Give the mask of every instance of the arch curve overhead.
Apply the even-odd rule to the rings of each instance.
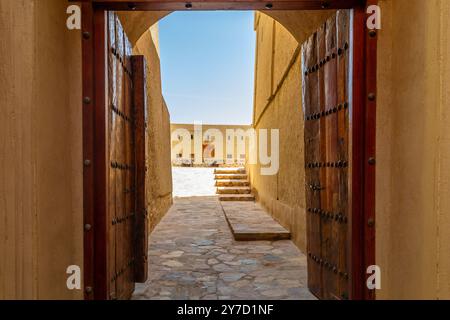
[[[287,29],[299,43],[303,43],[307,38],[318,26],[335,12],[335,10],[278,10],[274,11],[259,11],[273,18]],[[118,13],[125,31],[133,47],[143,34],[153,25],[174,11],[124,11]]]
[[[335,10],[294,10],[296,11],[288,10],[281,10],[279,11],[259,11],[264,14],[268,15],[279,23],[290,32],[295,39],[301,44],[325,21],[332,15],[337,11]]]
[[[171,13],[171,11],[123,11],[118,13],[119,18],[131,44],[134,47],[143,34],[153,25]]]

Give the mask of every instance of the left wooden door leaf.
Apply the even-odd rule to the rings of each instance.
[[[147,221],[145,191],[145,167],[146,125],[145,59],[141,56],[132,56],[132,47],[115,12],[108,12],[108,19],[107,59],[108,67],[108,119],[107,141],[109,162],[108,187],[108,207],[107,234],[108,268],[107,286],[109,294],[109,299],[130,299],[134,290],[135,282],[144,282],[147,277]]]

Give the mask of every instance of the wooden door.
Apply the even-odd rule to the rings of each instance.
[[[107,228],[108,239],[107,244],[108,295],[108,299],[129,299],[134,291],[134,283],[145,281],[147,270],[146,258],[147,230],[145,203],[145,125],[146,121],[145,80],[145,62],[142,56],[133,57],[131,46],[117,16],[114,12],[108,12],[107,58],[108,72],[107,90],[108,118],[107,135],[109,172],[107,204],[108,211]]]
[[[349,117],[350,107],[349,75],[350,57],[350,10],[340,10],[325,22],[302,46],[303,96],[303,109],[305,117],[305,148],[307,223],[308,287],[318,297],[324,299],[348,299],[350,287],[349,278],[349,223],[351,211],[349,207],[350,163]]]
[[[323,66],[329,63],[328,56],[322,57],[318,56],[317,32],[303,45],[303,104],[306,122],[305,126],[306,166],[308,215],[307,222],[309,286],[317,296],[338,298],[347,296],[346,287],[353,299],[374,299],[375,293],[365,287],[366,267],[375,264],[375,165],[376,91],[377,31],[366,29],[366,6],[377,4],[378,0],[343,0],[330,2],[327,9],[354,8],[352,41],[357,44],[350,50],[345,50],[348,37],[349,12],[344,10],[335,17],[337,45],[332,47],[344,49],[335,63],[336,75],[337,101],[348,100],[338,104],[338,153],[342,157],[338,165],[338,192],[324,189],[320,183],[327,183],[327,179],[319,180],[330,173],[332,161],[322,162],[326,155],[320,148],[328,142],[324,138],[328,123],[322,119],[330,115],[329,109],[322,112],[323,105],[319,105],[319,82],[324,88],[324,72],[329,73]],[[116,0],[103,3],[88,1],[82,2],[83,141],[84,285],[86,299],[104,299],[116,297],[116,289],[110,290],[111,284],[121,268],[110,266],[115,249],[116,233],[111,234],[112,220],[116,218],[116,209],[110,210],[109,206],[114,201],[110,192],[118,193],[115,172],[120,172],[118,168],[110,168],[111,158],[115,153],[109,151],[111,140],[116,138],[112,123],[117,120],[110,112],[112,95],[119,92],[105,89],[120,70],[116,39],[122,39],[129,49],[128,41],[116,34],[120,25],[106,10],[165,10],[234,9],[263,10],[266,4],[258,0],[242,3],[234,1],[216,2],[212,0],[194,2],[188,9],[183,1],[160,2],[144,1],[132,5],[126,0]],[[135,196],[137,202],[134,223],[140,230],[134,230],[135,278],[145,277],[146,237],[136,235],[145,233],[145,213],[145,199]],[[326,227],[324,217],[340,220],[341,229],[331,226],[333,232],[341,230],[338,236],[339,262],[332,262],[330,257],[321,257],[331,249],[323,245],[329,243],[330,224]],[[323,1],[281,1],[273,1],[273,9],[282,10],[324,9]],[[340,269],[336,268],[339,278],[331,291],[323,279],[324,267],[333,269],[333,264],[339,263]],[[350,62],[349,51],[353,51],[352,72],[353,83],[351,105],[347,86]],[[321,207],[330,201],[336,201],[335,195],[342,210],[340,216]],[[136,156],[135,183],[140,189],[146,186],[138,183],[144,170],[139,171],[137,166],[146,167]],[[136,84],[134,80],[133,95],[137,97]],[[351,243],[343,250],[344,242]],[[328,28],[321,31],[332,34]],[[145,103],[145,94],[139,97]],[[137,74],[132,73],[133,78],[140,78]],[[139,141],[135,130],[135,143]],[[349,180],[354,187],[350,191]],[[139,112],[136,102],[134,111]],[[346,264],[346,256],[351,263]],[[349,124],[349,111],[352,119]],[[352,252],[349,259],[349,246]]]

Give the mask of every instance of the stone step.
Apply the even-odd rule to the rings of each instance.
[[[255,201],[255,197],[251,194],[222,194],[220,195],[219,196],[219,200],[222,201]]]
[[[246,180],[236,180],[230,179],[232,180],[216,180],[215,186],[218,187],[230,187],[249,186],[249,182]]]
[[[253,241],[264,240],[268,241],[285,240],[292,238],[290,232],[273,219],[258,203],[252,202],[220,202],[224,211],[227,222],[236,241]]]
[[[217,190],[217,194],[250,194],[251,192],[251,188],[249,187],[218,187]]]
[[[247,180],[248,178],[247,174],[215,174],[215,179],[218,180],[224,180],[222,179],[229,180]]]
[[[246,172],[245,168],[219,168],[214,170],[214,174],[245,174]]]

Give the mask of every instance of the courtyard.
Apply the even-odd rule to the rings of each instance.
[[[214,168],[200,167],[196,168],[190,167],[176,167],[172,167],[173,191],[173,196],[176,197],[205,196],[210,196],[215,195],[216,191],[214,184]]]

